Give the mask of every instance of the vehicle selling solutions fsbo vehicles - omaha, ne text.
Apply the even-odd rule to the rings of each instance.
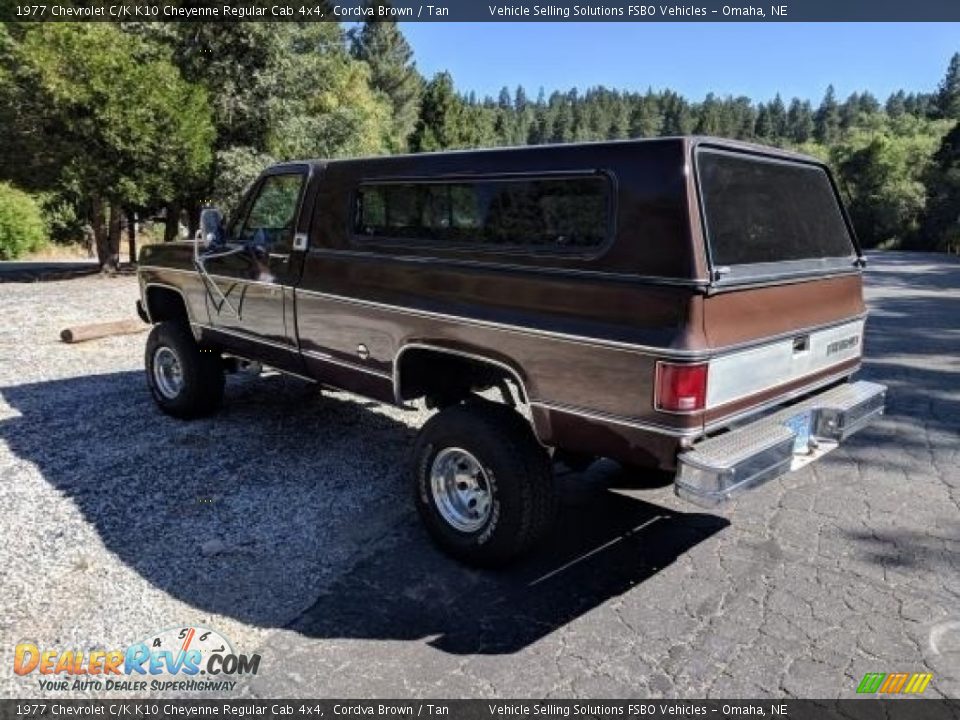
[[[552,459],[577,467],[604,456],[633,467],[672,473],[679,496],[710,506],[822,456],[884,411],[885,387],[851,378],[861,363],[865,316],[862,288],[863,259],[829,171],[819,160],[778,150],[707,138],[662,139],[288,163],[272,166],[253,184],[227,225],[215,209],[204,210],[196,240],[144,247],[139,260],[140,316],[154,325],[146,347],[146,375],[154,398],[163,411],[183,419],[213,412],[223,400],[224,374],[250,361],[401,407],[419,399],[438,411],[419,432],[410,468],[417,507],[430,533],[445,550],[464,561],[490,565],[505,562],[530,548],[548,529],[555,508]]]

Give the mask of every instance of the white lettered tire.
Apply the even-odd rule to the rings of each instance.
[[[468,564],[488,567],[504,565],[526,553],[538,543],[550,529],[557,509],[551,462],[545,450],[538,443],[528,423],[515,411],[507,406],[481,400],[475,400],[446,408],[432,417],[419,432],[412,455],[415,503],[426,528],[436,543],[448,554]]]

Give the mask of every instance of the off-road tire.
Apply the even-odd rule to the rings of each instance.
[[[422,428],[416,440],[411,459],[415,504],[429,533],[442,550],[464,563],[482,567],[495,567],[505,565],[531,550],[548,532],[555,518],[557,502],[550,458],[537,441],[528,422],[513,409],[493,402],[475,400],[443,409],[432,417]],[[431,472],[435,458],[446,448],[459,448],[467,451],[479,462],[489,483],[492,497],[490,514],[485,524],[474,532],[461,531],[446,521],[437,506],[431,486]]]
[[[225,379],[220,354],[210,349],[202,349],[196,341],[188,325],[182,322],[166,321],[154,326],[147,339],[145,353],[145,363],[148,386],[157,405],[164,413],[180,419],[191,419],[214,413],[222,404]],[[173,397],[159,389],[154,370],[154,364],[158,351],[164,347],[172,350],[178,360],[182,375],[182,389]]]

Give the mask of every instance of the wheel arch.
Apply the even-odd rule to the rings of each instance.
[[[143,303],[144,309],[151,323],[155,324],[159,322],[168,321],[184,320],[188,323],[192,323],[189,306],[183,292],[180,288],[166,283],[148,282],[143,285]]]
[[[527,382],[520,370],[506,359],[494,358],[486,354],[424,341],[407,342],[398,350],[394,358],[392,375],[395,401],[398,405],[403,405],[405,400],[421,396],[421,394],[407,396],[403,392],[404,374],[404,359],[413,353],[442,358],[455,358],[477,366],[487,366],[505,374],[514,381],[521,396],[519,400],[525,404],[529,404],[531,399]]]

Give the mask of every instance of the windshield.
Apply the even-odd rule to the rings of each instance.
[[[698,170],[705,219],[712,260],[715,266],[729,266],[790,261],[834,259],[849,260],[855,256],[855,250],[831,182],[825,170],[816,165],[770,159],[723,151],[701,150],[698,154]]]

